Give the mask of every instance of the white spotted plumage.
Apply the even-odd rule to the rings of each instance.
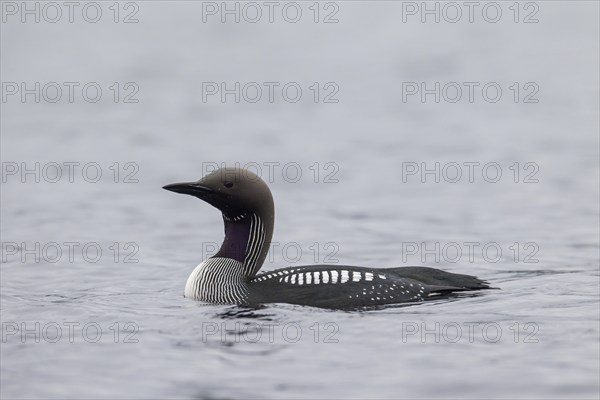
[[[341,273],[341,283],[346,283],[349,279],[349,272],[346,270],[342,270]]]

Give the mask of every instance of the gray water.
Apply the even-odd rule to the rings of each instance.
[[[120,4],[116,24],[113,2],[98,2],[102,18],[93,24],[95,8],[79,2],[70,23],[66,6],[59,21],[55,9],[41,7],[39,24],[31,14],[21,21],[21,3],[3,2],[1,154],[2,158],[1,396],[8,398],[599,398],[599,45],[598,2],[586,1],[520,2],[516,22],[513,2],[479,3],[469,23],[467,6],[454,24],[455,11],[439,2],[440,22],[420,13],[421,2],[321,2],[316,24],[313,2],[298,2],[302,18],[293,24],[295,6],[278,2],[270,24],[267,6],[261,5],[262,19],[252,24],[256,11],[240,3],[240,23],[211,14],[220,3],[138,1]],[[186,276],[223,238],[220,213],[203,202],[160,189],[167,183],[198,179],[216,164],[237,164],[259,170],[272,189],[276,206],[275,245],[263,269],[319,263],[381,267],[424,265],[479,276],[500,289],[401,307],[349,313],[273,303],[256,310],[201,304],[182,297]],[[205,91],[225,81],[230,90],[240,81],[240,102]],[[423,81],[430,90],[440,81],[440,98],[408,94]],[[433,170],[439,162],[439,174],[409,174],[415,166]],[[277,82],[272,103],[264,82]],[[471,103],[465,81],[476,85]],[[65,82],[75,82],[72,103]],[[254,103],[256,86],[263,88],[262,98]],[[500,21],[494,21],[495,3],[502,11]],[[293,103],[294,89],[299,86],[303,95]],[[472,183],[468,178],[468,164],[475,168]],[[21,82],[31,91],[21,99]],[[462,87],[462,97],[455,102],[456,86]],[[292,81],[287,97],[280,89]],[[463,176],[453,183],[459,165]],[[96,86],[103,91],[94,103]]]

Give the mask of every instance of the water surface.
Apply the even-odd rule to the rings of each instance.
[[[313,23],[310,3],[301,3],[305,18],[294,24],[279,18],[273,23],[221,23],[218,18],[202,23],[202,2],[137,2],[139,23],[113,23],[109,3],[101,3],[105,17],[99,22],[22,23],[10,17],[2,26],[2,82],[25,82],[96,82],[104,89],[102,99],[94,104],[78,98],[53,103],[12,96],[2,103],[2,167],[62,164],[63,178],[52,184],[47,177],[10,175],[2,182],[1,235],[2,398],[599,398],[599,291],[598,4],[594,2],[537,2],[539,23],[514,23],[508,3],[500,3],[504,13],[500,22],[421,23],[418,15],[403,22],[402,2],[338,2],[337,23]],[[215,162],[259,167],[272,188],[276,207],[275,246],[262,270],[317,262],[381,267],[426,265],[482,277],[501,289],[420,304],[360,312],[342,312],[278,304],[255,309],[198,304],[181,296],[189,272],[223,239],[220,213],[200,201],[161,190],[166,183],[196,179]],[[203,101],[202,82],[298,83],[304,90],[300,101],[221,102],[218,96]],[[498,83],[504,90],[500,101],[420,101],[418,96],[404,102],[402,89],[405,82],[461,82]],[[408,163],[427,166],[472,163],[498,163],[504,175],[495,183],[486,181],[479,170],[473,182],[404,175]],[[472,259],[465,254],[456,261],[434,248],[479,243]],[[97,163],[103,174],[95,184],[80,175],[87,163]],[[538,84],[537,103],[524,103],[524,83]],[[325,83],[336,83],[338,103],[323,103]],[[137,103],[123,103],[126,82],[138,85]],[[282,172],[285,165],[299,166],[302,176],[298,181]],[[32,249],[39,243],[41,257],[7,246],[12,243]],[[501,247],[501,257],[480,251],[486,243]],[[71,184],[65,162],[79,162]],[[435,251],[408,255],[412,243]],[[509,87],[516,81],[521,89],[517,103]],[[110,87],[115,81],[121,86],[117,104]],[[310,87],[316,81],[321,89],[317,104]],[[78,243],[71,260],[65,242]],[[64,251],[55,263],[52,243]],[[533,183],[524,180],[534,169]],[[92,250],[103,249],[97,261]]]

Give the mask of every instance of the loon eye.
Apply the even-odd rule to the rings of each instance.
[[[226,188],[230,188],[233,187],[234,183],[233,185],[233,182],[229,181],[225,181],[223,184]]]

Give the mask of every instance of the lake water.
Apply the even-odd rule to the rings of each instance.
[[[578,1],[476,3],[472,9],[460,3],[367,1],[258,3],[167,1],[100,2],[68,6],[37,3],[6,2],[2,2],[1,235],[1,398],[581,398],[597,398],[600,392],[599,155],[599,3]],[[252,168],[268,181],[276,201],[276,223],[271,254],[262,269],[319,263],[381,267],[425,265],[482,277],[501,289],[415,305],[346,313],[276,303],[253,310],[196,303],[182,296],[187,275],[223,240],[221,214],[203,202],[160,189],[167,183],[197,179],[221,163]]]

